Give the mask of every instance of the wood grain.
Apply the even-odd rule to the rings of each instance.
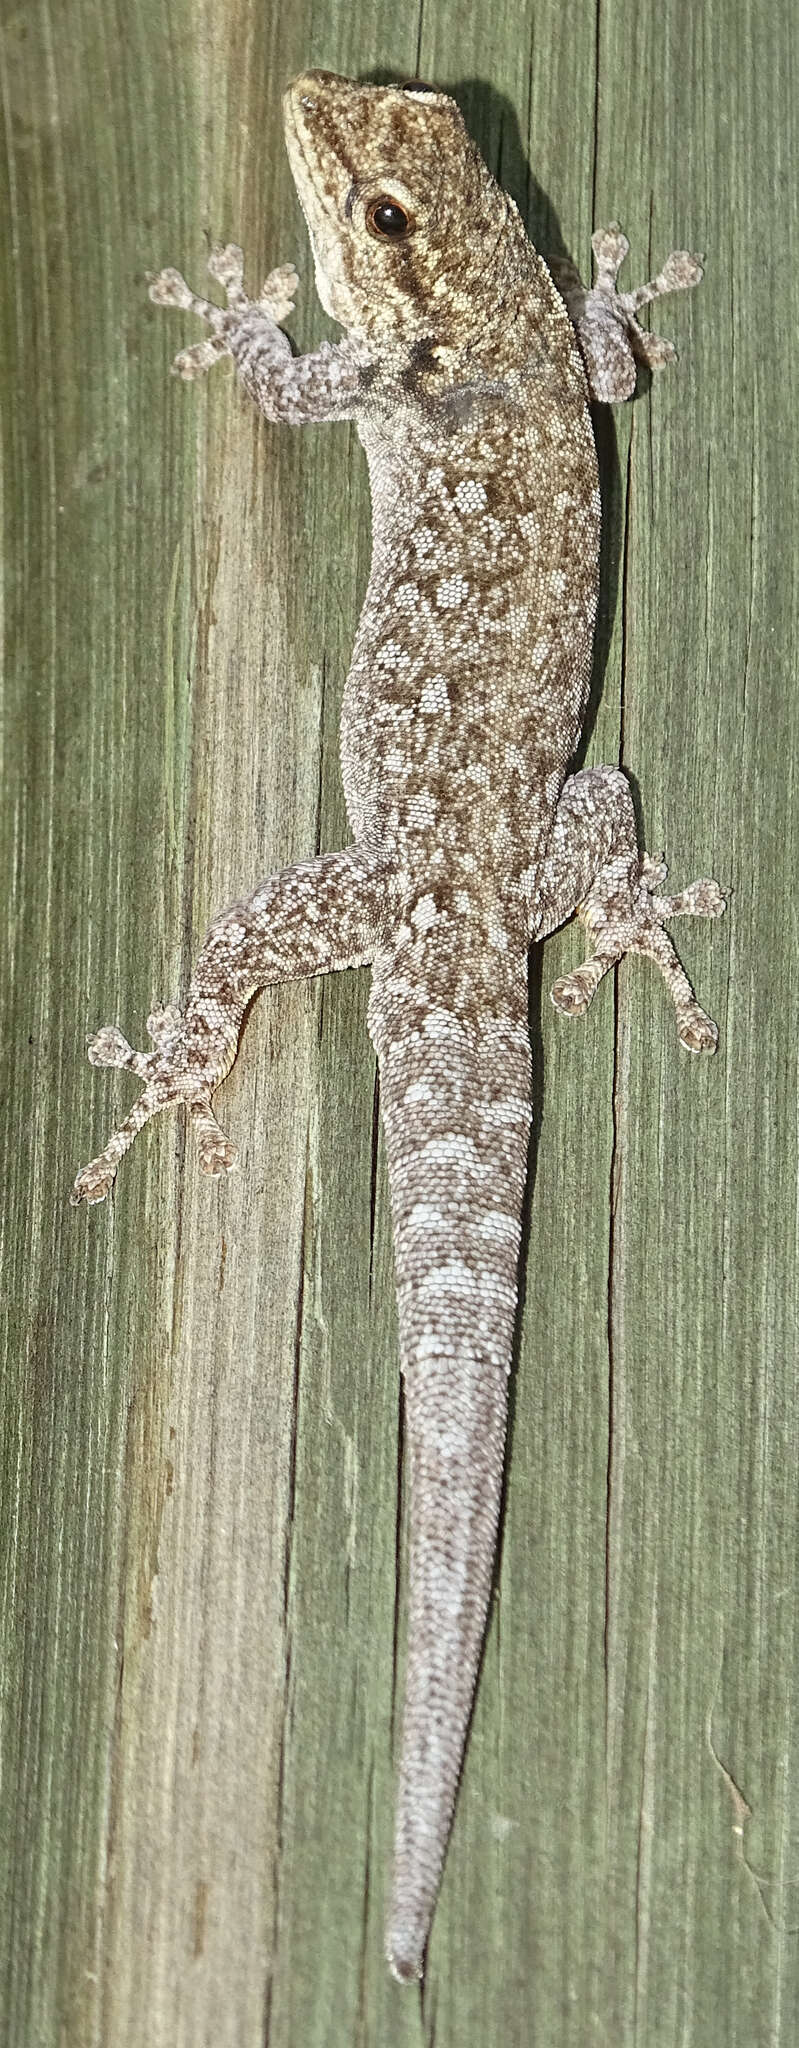
[[[3,620],[2,1282],[1,1899],[4,2037],[10,2048],[383,2048],[477,2048],[500,2040],[543,2048],[789,2048],[799,2025],[797,1238],[797,349],[796,19],[788,0],[497,3],[260,7],[250,0],[37,1],[5,12],[0,30]],[[636,281],[677,244],[708,250],[702,292],[661,310],[682,362],[600,431],[606,513],[605,580],[589,760],[622,760],[637,782],[648,846],[668,848],[675,883],[714,871],[732,892],[721,927],[685,927],[684,956],[723,1034],[714,1062],[681,1054],[665,995],[643,963],[628,963],[580,1026],[555,1017],[546,991],[580,949],[572,930],[550,943],[532,978],[537,1119],[501,1571],[424,1993],[400,1991],[381,1962],[402,1611],[396,1565],[405,1509],[390,1239],[363,976],[276,991],[255,1005],[221,1111],[241,1147],[241,1172],[220,1190],[201,1183],[182,1126],[166,1121],[139,1141],[109,1206],[76,1215],[66,1192],[130,1090],[84,1064],[86,1032],[113,1016],[139,1043],[152,998],[178,994],[211,911],[277,864],[343,838],[336,719],[369,553],[363,456],[348,428],[282,433],[257,422],[225,373],[185,390],[166,371],[192,329],[148,305],[145,272],[176,261],[199,286],[209,236],[242,239],[253,282],[276,260],[301,269],[300,343],[326,332],[280,137],[279,90],[293,71],[315,64],[374,78],[419,74],[449,84],[544,248],[568,247],[585,268],[592,225],[622,218]]]

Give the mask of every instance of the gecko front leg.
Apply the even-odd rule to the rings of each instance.
[[[666,875],[666,864],[639,852],[632,796],[626,776],[617,768],[586,769],[567,780],[557,810],[542,881],[535,937],[543,938],[576,913],[592,940],[592,952],[578,969],[555,982],[551,994],[556,1009],[569,1016],[585,1013],[602,978],[628,951],[653,959],[663,977],[675,1007],[679,1040],[688,1051],[715,1051],[719,1029],[699,1004],[664,925],[667,920],[683,915],[719,917],[726,905],[718,883],[708,878],[696,881],[674,897],[657,893]]]
[[[120,1162],[140,1129],[161,1110],[183,1102],[190,1114],[204,1171],[217,1176],[234,1166],[237,1150],[224,1135],[211,1110],[212,1097],[234,1063],[243,1016],[252,995],[263,985],[368,963],[381,927],[383,894],[376,864],[357,847],[288,867],[263,882],[249,898],[228,908],[212,924],[199,956],[184,1012],[173,1006],[154,1011],[147,1023],[155,1051],[146,1055],[133,1050],[116,1026],[104,1026],[89,1042],[88,1055],[92,1065],[127,1067],[145,1082],[143,1093],[101,1154],[78,1173],[70,1197],[72,1204],[101,1202],[110,1191]]]
[[[669,293],[694,287],[704,276],[701,259],[687,251],[673,251],[655,278],[627,293],[617,291],[617,275],[629,251],[629,242],[617,222],[591,236],[596,275],[592,288],[585,288],[574,265],[564,259],[551,262],[550,269],[575,327],[593,399],[609,404],[629,398],[635,389],[638,360],[654,371],[677,359],[673,343],[642,328],[636,316],[644,306]]]
[[[230,1170],[237,1155],[212,1114],[211,1099],[235,1059],[242,1018],[251,996],[266,983],[369,962],[381,914],[375,864],[359,848],[287,869],[263,882],[250,898],[223,913],[211,927],[199,958],[184,1012],[174,1006],[154,1009],[147,1021],[153,1052],[134,1051],[116,1026],[104,1026],[88,1043],[91,1064],[126,1067],[144,1082],[142,1095],[100,1155],[78,1174],[71,1195],[72,1203],[101,1201],[109,1193],[120,1161],[141,1129],[161,1109],[183,1102],[190,1113],[203,1169],[215,1176]],[[210,337],[180,352],[172,368],[185,380],[201,375],[225,353],[233,358],[246,388],[268,418],[293,423],[351,416],[363,382],[364,352],[348,340],[296,359],[279,323],[289,312],[299,279],[290,265],[273,270],[254,302],[244,292],[242,251],[233,244],[213,249],[207,269],[227,294],[225,309],[194,293],[177,269],[165,269],[149,283],[153,302],[194,312],[210,326]]]
[[[226,290],[227,306],[223,308],[193,292],[177,269],[165,268],[150,282],[149,295],[153,303],[192,311],[212,329],[209,337],[180,351],[172,365],[174,373],[187,380],[200,376],[225,354],[233,358],[245,388],[263,414],[271,421],[296,424],[353,417],[369,362],[364,350],[348,338],[336,345],[325,343],[315,353],[293,357],[290,342],[279,323],[288,316],[298,284],[297,272],[289,265],[272,270],[255,301],[246,296],[243,281],[243,253],[236,244],[214,247],[208,261],[209,274]]]

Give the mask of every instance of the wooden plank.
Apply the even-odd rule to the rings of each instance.
[[[0,30],[3,253],[3,863],[8,900],[0,1038],[8,1064],[2,1136],[2,1806],[0,1870],[5,2037],[13,2048],[153,2048],[511,2042],[753,2048],[795,2040],[799,1856],[795,1559],[797,1476],[796,758],[796,191],[791,162],[796,45],[791,8],[734,0],[711,14],[676,0],[464,9],[447,0],[406,15],[372,0],[334,11],[133,0],[126,10],[36,0]],[[622,758],[638,783],[648,844],[669,849],[675,883],[714,869],[733,891],[724,925],[684,930],[684,956],[723,1031],[715,1062],[687,1059],[655,978],[631,962],[578,1029],[553,1015],[546,990],[580,946],[574,931],[549,944],[532,980],[537,1126],[501,1572],[424,1994],[393,1986],[381,1962],[383,1897],[390,1851],[401,1461],[390,1235],[362,976],[275,992],[256,1005],[220,1113],[241,1147],[241,1174],[209,1191],[177,1124],[154,1127],[131,1155],[113,1203],[83,1217],[66,1208],[68,1183],[129,1091],[83,1065],[84,1033],[114,1014],[135,1040],[154,997],[178,993],[209,914],[264,870],[344,835],[335,727],[370,544],[364,461],[347,428],[284,435],[256,422],[224,373],[184,391],[166,371],[188,328],[148,306],[144,272],[175,260],[199,283],[208,234],[240,237],[254,279],[274,260],[296,260],[304,285],[295,331],[305,346],[325,330],[280,137],[279,87],[306,63],[374,77],[419,73],[456,87],[476,135],[544,243],[586,259],[591,225],[621,215],[636,280],[677,241],[709,250],[702,292],[662,309],[683,361],[601,432],[608,538],[590,760]]]

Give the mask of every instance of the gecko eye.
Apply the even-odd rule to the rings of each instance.
[[[366,214],[366,224],[369,231],[376,237],[395,240],[402,238],[410,232],[413,224],[407,211],[394,199],[387,195],[382,195],[371,203]]]
[[[421,79],[414,79],[403,83],[402,90],[407,93],[422,95],[429,94],[438,97],[438,89],[433,85]]]

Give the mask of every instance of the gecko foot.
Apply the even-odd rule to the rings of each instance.
[[[155,1009],[147,1021],[147,1030],[155,1049],[152,1054],[136,1052],[116,1026],[103,1026],[90,1040],[86,1051],[91,1065],[128,1068],[146,1083],[141,1096],[100,1155],[78,1173],[69,1197],[73,1206],[104,1200],[112,1187],[119,1163],[144,1125],[158,1112],[182,1101],[188,1107],[198,1143],[200,1163],[204,1171],[215,1176],[230,1171],[237,1159],[236,1147],[226,1138],[211,1111],[211,1095],[227,1068],[217,1072],[209,1083],[206,1061],[200,1074],[187,1044],[183,1015],[174,1005]]]
[[[592,396],[600,402],[614,402],[632,396],[636,381],[636,361],[641,361],[653,373],[677,358],[672,342],[643,328],[636,317],[643,307],[668,293],[693,288],[703,277],[702,259],[686,251],[673,251],[655,277],[629,292],[617,291],[618,272],[629,252],[629,242],[617,222],[593,234],[592,245],[596,274],[592,288],[584,287],[574,266],[566,260],[553,262],[550,269],[574,323],[585,364]]]
[[[155,304],[178,307],[193,312],[205,321],[212,331],[208,338],[181,351],[172,364],[173,372],[188,381],[202,374],[221,356],[231,353],[231,339],[247,317],[257,316],[270,325],[279,326],[290,312],[299,282],[296,270],[290,265],[280,266],[269,273],[256,300],[251,300],[245,293],[243,281],[244,253],[237,244],[213,246],[208,261],[208,272],[225,290],[228,305],[224,308],[193,292],[179,271],[168,267],[149,280],[149,297]]]
[[[594,886],[576,912],[594,942],[595,949],[576,971],[556,981],[551,990],[552,1003],[562,1014],[573,1016],[585,1013],[603,976],[628,952],[638,952],[654,960],[664,978],[675,1008],[679,1041],[687,1051],[714,1052],[718,1042],[718,1027],[699,1005],[663,923],[682,914],[717,918],[725,910],[725,899],[716,881],[705,878],[694,882],[673,897],[656,893],[668,873],[664,860],[642,856],[636,887],[631,888],[627,861],[614,862]]]

